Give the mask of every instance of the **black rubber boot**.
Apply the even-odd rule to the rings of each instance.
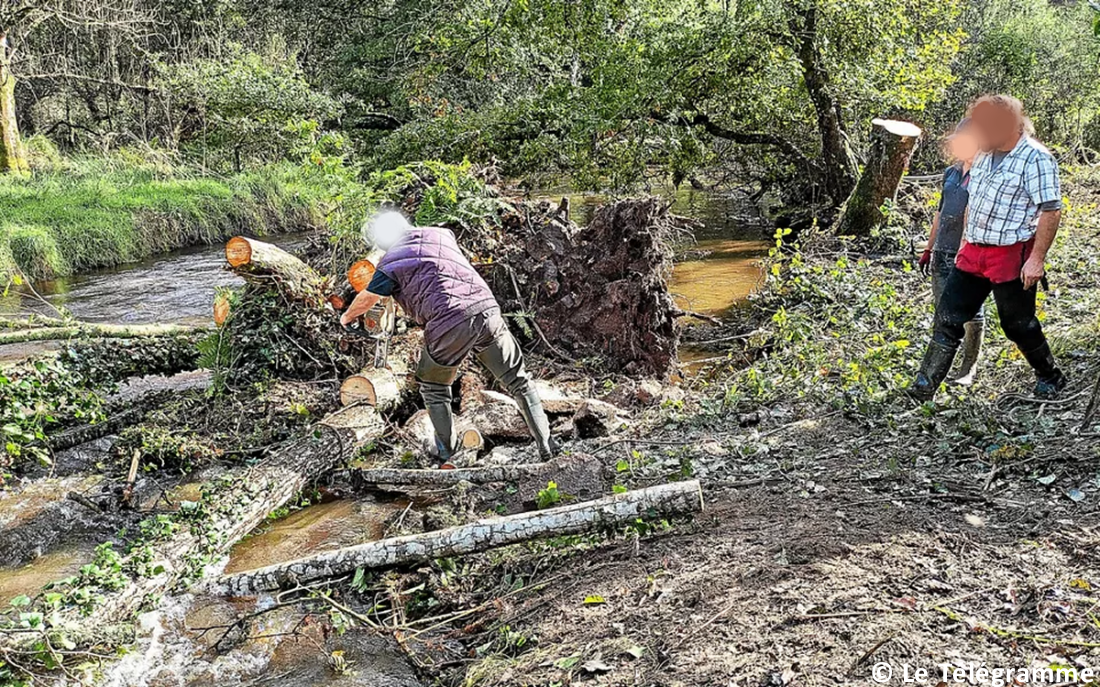
[[[1057,366],[1056,362],[1048,344],[1044,342],[1041,346],[1029,352],[1025,352],[1024,356],[1035,371],[1037,380],[1034,392],[1038,398],[1054,398],[1068,385],[1068,379]]]
[[[918,401],[925,402],[933,399],[940,386],[946,378],[951,367],[959,345],[949,346],[932,340],[929,344],[915,382],[908,390],[909,395]]]
[[[528,385],[527,391],[513,396],[526,423],[538,447],[540,455],[543,459],[549,459],[555,456],[560,449],[556,441],[551,434],[548,419],[544,411],[537,391],[533,385]]]

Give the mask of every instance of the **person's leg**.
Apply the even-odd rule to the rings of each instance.
[[[487,336],[484,346],[480,345],[473,350],[477,358],[509,393],[516,402],[542,456],[547,459],[557,452],[550,432],[549,421],[544,411],[537,391],[525,369],[522,351],[499,313],[493,313],[487,320]]]
[[[1057,365],[1036,314],[1036,289],[1024,290],[1022,280],[1017,280],[995,285],[993,291],[1002,327],[1007,337],[1015,343],[1034,370],[1037,378],[1036,394],[1042,396],[1052,396],[1063,389],[1067,381]]]
[[[452,409],[452,385],[458,375],[458,365],[443,365],[435,361],[426,346],[422,349],[416,372],[416,377],[419,383],[421,395],[435,431],[437,450],[441,459],[446,460],[452,457],[457,447],[457,436],[454,424]]]
[[[930,400],[946,377],[965,333],[965,324],[975,318],[991,289],[991,283],[985,278],[954,268],[948,276],[936,309],[935,330],[924,356],[921,367],[911,391],[912,395],[921,400]]]

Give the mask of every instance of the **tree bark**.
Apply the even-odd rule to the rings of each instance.
[[[874,138],[868,162],[856,188],[849,197],[836,227],[836,234],[847,236],[868,236],[886,220],[880,208],[886,201],[895,199],[900,181],[907,167],[921,133],[920,128],[908,122],[876,119],[872,122],[874,126]]]
[[[123,587],[116,591],[102,590],[102,598],[87,615],[74,608],[60,610],[46,630],[52,637],[61,634],[81,646],[113,643],[119,624],[128,622],[149,600],[158,598],[196,572],[195,566],[224,556],[235,543],[250,532],[272,512],[297,496],[315,478],[352,456],[359,447],[384,435],[385,424],[374,408],[359,406],[340,410],[321,421],[309,435],[280,449],[256,465],[236,468],[220,479],[218,483],[230,485],[203,505],[209,512],[171,537],[151,544],[144,553],[148,574],[128,573]],[[0,656],[9,651],[26,651],[44,636],[39,631],[0,634]]]
[[[817,10],[816,0],[811,0],[807,6],[795,12],[799,21],[791,21],[791,30],[795,37],[795,46],[807,91],[815,109],[822,146],[822,160],[825,174],[826,188],[835,206],[839,206],[855,187],[858,170],[858,165],[845,133],[839,104],[831,91],[829,74],[823,65],[817,43]]]
[[[699,481],[688,481],[661,485],[551,509],[482,520],[437,531],[380,540],[352,547],[322,553],[294,561],[223,577],[218,584],[218,590],[228,595],[241,596],[289,588],[350,574],[359,568],[372,569],[423,563],[439,558],[458,556],[546,537],[574,534],[615,527],[663,514],[698,512],[704,507]]]
[[[0,28],[0,173],[23,173],[30,170],[16,120],[15,91],[16,80],[10,66],[10,50],[5,32]]]
[[[251,281],[260,282],[273,279],[288,296],[299,300],[316,300],[320,303],[326,302],[329,291],[326,280],[302,260],[274,245],[253,239],[238,236],[230,239],[226,245],[226,259],[233,271]]]
[[[468,482],[474,484],[486,484],[496,482],[514,482],[528,478],[544,475],[552,475],[556,469],[563,468],[570,462],[578,462],[586,457],[575,454],[567,458],[560,458],[546,462],[512,465],[468,468],[444,469],[363,468],[352,471],[352,476],[357,484],[374,486],[381,485],[441,488],[453,486],[462,482]]]

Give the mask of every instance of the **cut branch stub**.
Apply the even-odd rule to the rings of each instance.
[[[699,482],[694,480],[661,485],[550,509],[482,520],[441,530],[380,540],[347,548],[324,552],[298,560],[223,577],[217,585],[219,591],[229,595],[240,596],[295,587],[351,574],[360,568],[371,569],[417,564],[440,558],[464,555],[541,538],[581,533],[616,527],[635,522],[639,518],[652,518],[667,514],[699,512],[704,506]]]
[[[213,317],[215,324],[220,327],[227,321],[230,313],[230,300],[228,295],[224,293],[218,293],[215,297],[213,307]]]

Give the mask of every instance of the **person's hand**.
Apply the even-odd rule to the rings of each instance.
[[[346,327],[357,319],[357,315],[349,310],[345,311],[341,317],[340,322],[342,326]]]
[[[1036,284],[1040,282],[1045,273],[1045,269],[1044,260],[1033,254],[1025,263],[1021,272],[1021,277],[1025,290],[1029,290],[1035,287]]]
[[[923,276],[928,277],[930,273],[931,249],[925,249],[918,262],[918,264],[920,271]]]

